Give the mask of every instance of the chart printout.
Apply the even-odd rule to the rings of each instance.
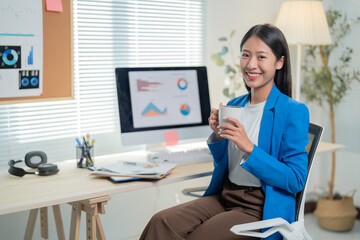
[[[43,46],[42,1],[36,0],[2,0],[0,6],[0,21],[1,25],[0,30],[0,98],[31,96],[40,96],[43,91],[43,81],[42,77],[43,63]]]

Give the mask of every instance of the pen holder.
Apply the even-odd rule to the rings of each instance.
[[[80,146],[76,146],[76,165],[78,168],[82,168],[93,167],[94,165],[94,148],[93,146],[86,148],[88,147]]]

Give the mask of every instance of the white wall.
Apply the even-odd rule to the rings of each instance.
[[[233,49],[240,55],[240,42],[245,33],[253,26],[257,24],[270,23],[274,24],[279,9],[282,2],[281,0],[274,0],[270,1],[256,0],[249,1],[241,0],[207,0],[207,46],[206,50],[207,54],[207,67],[210,84],[211,103],[213,107],[217,107],[221,101],[224,105],[228,100],[222,94],[222,90],[224,86],[224,81],[225,77],[223,68],[218,67],[210,58],[211,55],[220,51],[223,44],[217,40],[221,37],[229,37],[230,33],[235,29],[236,33],[232,42]],[[247,92],[244,88],[242,92]]]
[[[270,1],[258,0],[247,1],[243,0],[208,0],[207,11],[207,63],[210,86],[212,106],[217,106],[221,100],[225,104],[227,100],[222,95],[223,82],[224,78],[223,70],[210,61],[210,55],[220,50],[221,45],[218,41],[219,37],[228,36],[233,29],[237,30],[234,46],[238,46],[243,35],[252,25],[268,22],[273,24],[281,4],[282,0],[274,0]],[[159,210],[191,199],[185,197],[180,194],[181,189],[188,187],[207,185],[210,177],[167,185],[155,188],[114,195],[106,207],[106,214],[101,216],[104,229],[108,239],[130,240],[137,239],[145,225],[152,215]],[[360,175],[357,171],[360,169],[359,152],[341,151],[338,155],[338,165],[336,175],[336,190],[345,193],[353,188],[360,189]],[[1,239],[22,239],[25,230],[28,212],[17,213],[0,216],[0,225]],[[325,186],[330,174],[330,163],[328,154],[318,158],[315,163],[311,178],[310,191],[314,191],[317,186]],[[315,106],[309,104],[311,113],[311,121],[321,123],[328,129],[328,121],[324,113]],[[61,205],[66,236],[68,236],[70,220],[70,205]],[[54,223],[52,216],[52,211],[49,211],[50,239],[57,239]],[[352,10],[353,3],[359,11],[359,4],[356,0],[341,1],[342,5],[348,6],[346,10]],[[39,222],[37,223],[33,239],[40,239]],[[85,224],[82,220],[80,239],[85,239]],[[296,50],[291,46],[292,61],[294,66],[296,57]],[[334,0],[325,2],[324,4],[336,4],[336,7],[342,7]],[[356,206],[360,206],[359,192],[355,197]],[[328,140],[328,133],[324,138]],[[81,219],[84,220],[84,214]]]

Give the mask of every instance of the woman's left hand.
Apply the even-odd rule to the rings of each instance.
[[[250,155],[255,145],[251,142],[246,133],[243,125],[236,119],[231,117],[226,117],[228,118],[223,119],[231,123],[229,123],[223,124],[219,126],[220,132],[219,132],[221,137],[230,140],[235,143],[238,148],[242,151]]]

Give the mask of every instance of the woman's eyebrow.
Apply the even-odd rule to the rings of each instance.
[[[257,55],[258,54],[260,53],[261,54],[270,54],[266,51],[262,50],[260,51],[256,51]],[[244,49],[243,48],[242,52],[252,52],[250,50]]]
[[[266,51],[258,51],[255,53],[268,54],[268,52]]]

